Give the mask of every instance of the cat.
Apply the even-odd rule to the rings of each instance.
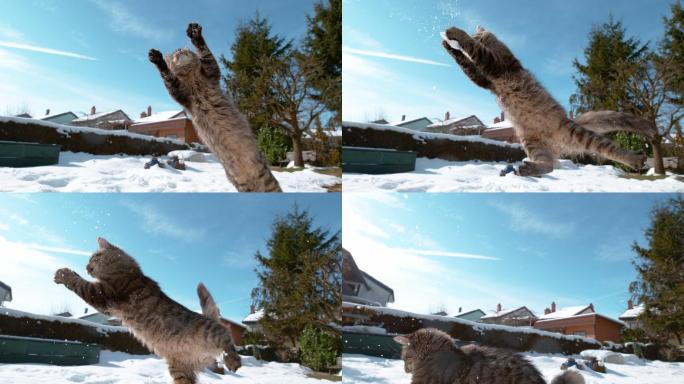
[[[204,315],[193,312],[170,298],[162,291],[156,282],[144,275],[138,263],[124,251],[101,238],[97,238],[99,249],[93,253],[86,267],[87,272],[98,281],[89,282],[70,269],[64,268],[57,270],[54,277],[54,282],[65,286],[99,311],[118,318],[132,331],[133,335],[157,355],[165,358],[174,384],[193,384],[197,382],[197,372],[211,365],[221,353],[225,351],[224,363],[230,371],[235,372],[241,365],[241,359],[235,350],[230,331],[219,322],[219,311],[213,299],[203,284],[199,284],[198,293]]]
[[[545,384],[543,377],[539,371],[526,359],[516,354],[504,350],[471,345],[460,348],[455,345],[453,339],[447,334],[439,330],[431,328],[426,328],[407,335],[397,336],[393,339],[402,345],[402,356],[406,373],[412,373],[412,384],[495,384],[499,383],[516,384]],[[583,384],[584,380],[580,373],[573,371],[567,371],[552,380],[551,384]]]
[[[192,115],[192,120],[199,136],[219,159],[225,170],[227,177],[239,192],[281,192],[280,185],[271,172],[263,155],[258,148],[257,143],[248,121],[223,91],[220,86],[221,73],[217,62],[203,38],[201,25],[191,22],[187,29],[187,35],[197,49],[198,54],[187,48],[179,49],[164,58],[161,52],[155,49],[149,50],[149,59],[157,68],[170,95]]]
[[[609,139],[600,134],[618,130],[636,132],[647,135],[651,135],[655,127],[646,120],[624,113],[604,111],[585,114],[574,121],[568,118],[564,109],[522,65],[506,45],[497,39],[495,35],[478,26],[475,34],[471,36],[459,28],[449,28],[443,36],[443,46],[465,73],[476,85],[489,90],[497,96],[497,102],[507,117],[513,124],[516,135],[520,140],[529,160],[519,167],[518,174],[524,176],[539,176],[553,171],[553,162],[562,155],[572,154],[593,153],[636,169],[642,169],[647,156],[619,148]]]

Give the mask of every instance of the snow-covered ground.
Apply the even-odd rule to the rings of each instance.
[[[684,191],[684,183],[673,175],[657,180],[642,180],[623,178],[624,172],[612,166],[577,165],[568,160],[561,160],[553,172],[540,178],[515,176],[512,172],[502,178],[498,173],[506,167],[506,163],[484,162],[453,162],[437,159],[418,158],[416,162],[416,170],[408,173],[377,175],[343,173],[343,192],[380,191],[415,192],[625,192],[667,192]]]
[[[164,360],[152,355],[142,356],[118,352],[102,351],[100,358],[100,364],[94,365],[67,367],[36,364],[0,364],[0,381],[4,384],[29,384],[42,383],[61,384],[66,383],[119,384],[167,384],[172,381]],[[322,384],[324,381],[308,377],[310,370],[297,364],[270,363],[257,361],[254,357],[242,357],[243,366],[235,373],[229,373],[225,375],[216,374],[206,370],[200,374],[199,383],[220,383],[279,384],[285,382],[289,384],[310,383]]]
[[[186,171],[180,171],[169,167],[161,168],[154,166],[149,169],[144,169],[144,165],[151,157],[136,156],[96,155],[83,153],[61,152],[58,165],[23,168],[0,167],[0,191],[21,192],[44,192],[48,191],[67,192],[235,192],[235,188],[228,181],[221,165],[213,155],[204,155],[204,162],[186,160]],[[341,183],[341,178],[317,173],[311,167],[301,171],[287,172],[273,172],[285,192],[326,192],[325,187]],[[184,151],[188,157],[191,151]],[[162,163],[167,159],[163,156]]]
[[[684,376],[684,363],[669,363],[657,361],[638,360],[623,364],[614,364],[606,363],[607,373],[604,374],[586,370],[579,371],[584,377],[586,384],[672,384],[681,383]],[[411,375],[404,373],[403,361],[361,355],[343,354],[343,383],[404,384],[410,384]],[[559,367],[567,358],[567,356],[532,353],[525,353],[524,355],[540,370],[548,383],[554,377],[562,372]],[[574,358],[580,359],[579,355]]]

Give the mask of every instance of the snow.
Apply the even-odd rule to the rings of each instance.
[[[40,315],[3,307],[0,310],[0,314],[12,317],[19,318],[26,317],[46,321],[55,321],[63,323],[73,323],[96,328],[98,332],[102,333],[117,332],[122,332],[129,333],[128,327],[118,326],[113,326],[96,323],[85,320],[72,318],[68,318],[57,316]]]
[[[489,125],[488,130],[493,130],[502,129],[513,128],[513,125],[511,121],[507,120],[503,120],[503,121]]]
[[[243,324],[245,322],[256,322],[260,320],[264,315],[264,313],[263,309],[261,309],[247,315],[243,320]]]
[[[91,114],[75,119],[74,122],[84,122],[92,120],[95,120],[104,116],[106,116],[120,111],[122,110],[113,110],[115,111],[98,112],[100,113]]]
[[[490,311],[490,314],[481,317],[481,319],[492,318],[503,316],[510,313],[518,310],[525,307],[519,307],[517,308],[507,309],[503,309],[500,311]]]
[[[109,130],[96,128],[65,125],[36,119],[23,118],[0,116],[0,122],[12,122],[22,124],[31,124],[44,126],[54,128],[60,133],[68,136],[71,133],[89,133],[110,136],[126,136],[137,139],[149,141],[166,142],[185,146],[184,142],[179,140],[167,138],[162,138],[130,132],[126,130]]]
[[[356,333],[370,334],[381,335],[387,335],[387,330],[381,327],[376,326],[354,325],[352,326],[343,326],[341,330],[345,332]]]
[[[623,364],[627,363],[634,364],[643,364],[643,360],[639,359],[636,355],[630,354],[619,353],[611,351],[605,350],[585,350],[580,353],[580,356],[586,359],[594,357],[600,361],[616,364]]]
[[[553,172],[540,178],[515,176],[512,172],[502,178],[498,173],[505,168],[508,163],[469,161],[471,162],[457,162],[437,159],[418,158],[414,172],[380,175],[372,175],[344,173],[343,178],[343,192],[395,191],[400,192],[612,192],[684,192],[684,182],[678,180],[676,175],[670,175],[662,179],[651,180],[624,179],[625,172],[609,165],[598,166],[594,165],[577,165],[568,160],[560,160]],[[513,164],[517,167],[521,162]]]
[[[556,311],[551,313],[538,316],[538,319],[543,320],[550,319],[554,319],[565,318],[577,315],[585,310],[589,308],[589,305],[585,305],[583,306],[577,306],[565,307]]]
[[[519,143],[509,143],[496,140],[483,138],[478,135],[473,135],[465,136],[439,133],[416,131],[411,129],[389,125],[370,123],[344,122],[342,123],[343,128],[348,127],[353,128],[368,129],[384,131],[391,131],[409,134],[416,140],[423,142],[427,139],[443,139],[458,142],[478,142],[486,144],[515,148],[523,148]]]
[[[422,119],[426,119],[432,123],[431,120],[425,117],[419,117],[413,119],[396,121],[390,122],[387,124],[382,124],[386,126],[388,126],[386,125],[399,127],[401,125],[407,124],[422,120]]]
[[[154,113],[150,116],[144,117],[146,118],[141,118],[134,120],[134,124],[156,123],[157,122],[169,120],[176,118],[186,119],[187,117],[183,114],[183,110],[173,110],[171,111],[165,111]]]
[[[619,317],[620,318],[635,318],[639,316],[644,310],[644,306],[642,305],[637,305],[630,309],[629,309],[622,313]]]
[[[673,384],[681,382],[681,378],[684,374],[684,363],[671,363],[656,361],[639,360],[638,363],[633,361],[622,365],[606,363],[607,373],[604,374],[586,370],[578,370],[584,377],[586,384]],[[403,361],[352,354],[343,354],[343,367],[342,371],[343,383],[405,384],[409,384],[411,380],[411,375],[404,372]],[[532,362],[540,371],[548,382],[561,373],[560,366],[568,357],[556,354],[522,353],[522,355]],[[579,360],[581,356],[572,356]]]
[[[450,47],[456,50],[461,50],[459,43],[455,40],[452,40],[447,37],[446,32],[440,32],[440,35],[443,41],[446,41],[449,45]]]
[[[101,351],[99,364],[92,365],[68,367],[37,364],[0,364],[0,375],[3,383],[12,384],[52,383],[57,384],[73,383],[124,384],[138,383],[153,384],[167,384],[172,381],[165,360],[153,355],[132,355],[120,352]],[[289,384],[310,383],[321,384],[321,380],[307,377],[312,371],[297,364],[288,364],[258,361],[253,357],[242,356],[242,367],[235,373],[230,373],[223,375],[216,374],[206,370],[199,374],[199,383],[245,383],[280,384],[286,380]]]
[[[192,162],[188,158],[185,163],[187,170],[181,171],[169,167],[161,168],[154,166],[149,169],[144,169],[144,165],[152,157],[111,155],[95,155],[84,153],[61,152],[58,165],[21,168],[0,167],[0,191],[17,192],[235,192],[235,188],[227,179],[223,168],[214,155],[206,154],[206,162]],[[297,172],[272,172],[285,192],[326,192],[325,187],[340,183],[340,178],[315,172],[316,168],[307,168]],[[167,158],[162,156],[161,161],[165,162]]]

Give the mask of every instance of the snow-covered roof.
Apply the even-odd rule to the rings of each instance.
[[[99,333],[116,332],[124,332],[128,333],[129,331],[128,327],[118,326],[113,326],[96,323],[81,319],[69,318],[54,316],[40,315],[7,308],[0,308],[0,314],[17,318],[25,317],[47,321],[55,321],[65,323],[73,323],[93,327],[95,327]]]
[[[586,313],[582,313],[577,315],[560,318],[543,319],[536,321],[535,325],[539,323],[552,322],[558,320],[576,319],[579,318],[594,316],[600,317],[610,321],[624,326],[625,325],[622,321],[612,318],[611,317],[594,312],[588,312]]]
[[[165,111],[154,113],[150,116],[144,117],[146,118],[141,118],[134,120],[134,124],[154,123],[158,122],[172,119],[177,118],[187,118],[183,110],[172,110],[170,111]]]
[[[258,322],[264,315],[264,313],[263,309],[259,309],[261,310],[258,310],[253,313],[251,313],[245,317],[242,321],[244,323]]]
[[[641,314],[643,313],[644,309],[645,309],[643,305],[637,305],[630,309],[629,309],[622,313],[619,317],[619,319],[632,319],[637,317]]]
[[[55,113],[39,117],[40,120],[45,120],[53,118],[64,115],[70,114],[76,117],[78,116],[74,113],[70,111],[66,111],[66,112]]]
[[[128,119],[128,116],[120,109],[118,110],[110,111],[91,114],[73,120],[73,122],[83,122],[100,119],[99,118],[119,112],[123,113]]]
[[[583,314],[588,310],[590,310],[592,314],[594,311],[590,303],[589,305],[577,306],[565,307],[554,312],[542,315],[538,317],[541,320],[558,319],[562,318],[566,318],[578,315]]]
[[[466,120],[472,118],[479,120],[476,115],[470,115],[466,116],[460,116],[455,118],[451,118],[440,122],[436,122],[432,124],[428,125],[428,127],[438,127],[447,126],[460,121]],[[477,127],[481,125],[471,125],[469,126],[465,126],[468,127]]]
[[[432,123],[432,121],[426,117],[419,117],[413,119],[398,121],[394,121],[387,124],[387,125],[396,126],[400,126],[414,122],[419,121],[424,119],[430,121],[428,122]]]
[[[487,129],[489,130],[502,129],[511,128],[513,127],[513,123],[509,120],[504,120],[490,125],[489,125]]]
[[[510,309],[503,309],[500,311],[489,311],[489,314],[482,316],[481,319],[496,318],[503,316],[519,310],[523,310],[523,309],[529,312],[534,316],[536,316],[533,311],[524,306],[519,307]],[[528,318],[530,317],[526,317],[524,318]]]

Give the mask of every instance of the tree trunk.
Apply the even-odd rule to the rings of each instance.
[[[301,135],[297,134],[292,136],[293,150],[293,158],[295,167],[304,167],[303,154],[302,155],[301,140]]]
[[[659,135],[655,135],[652,141],[654,162],[655,174],[661,175],[665,175],[665,170],[661,146],[662,139]]]

